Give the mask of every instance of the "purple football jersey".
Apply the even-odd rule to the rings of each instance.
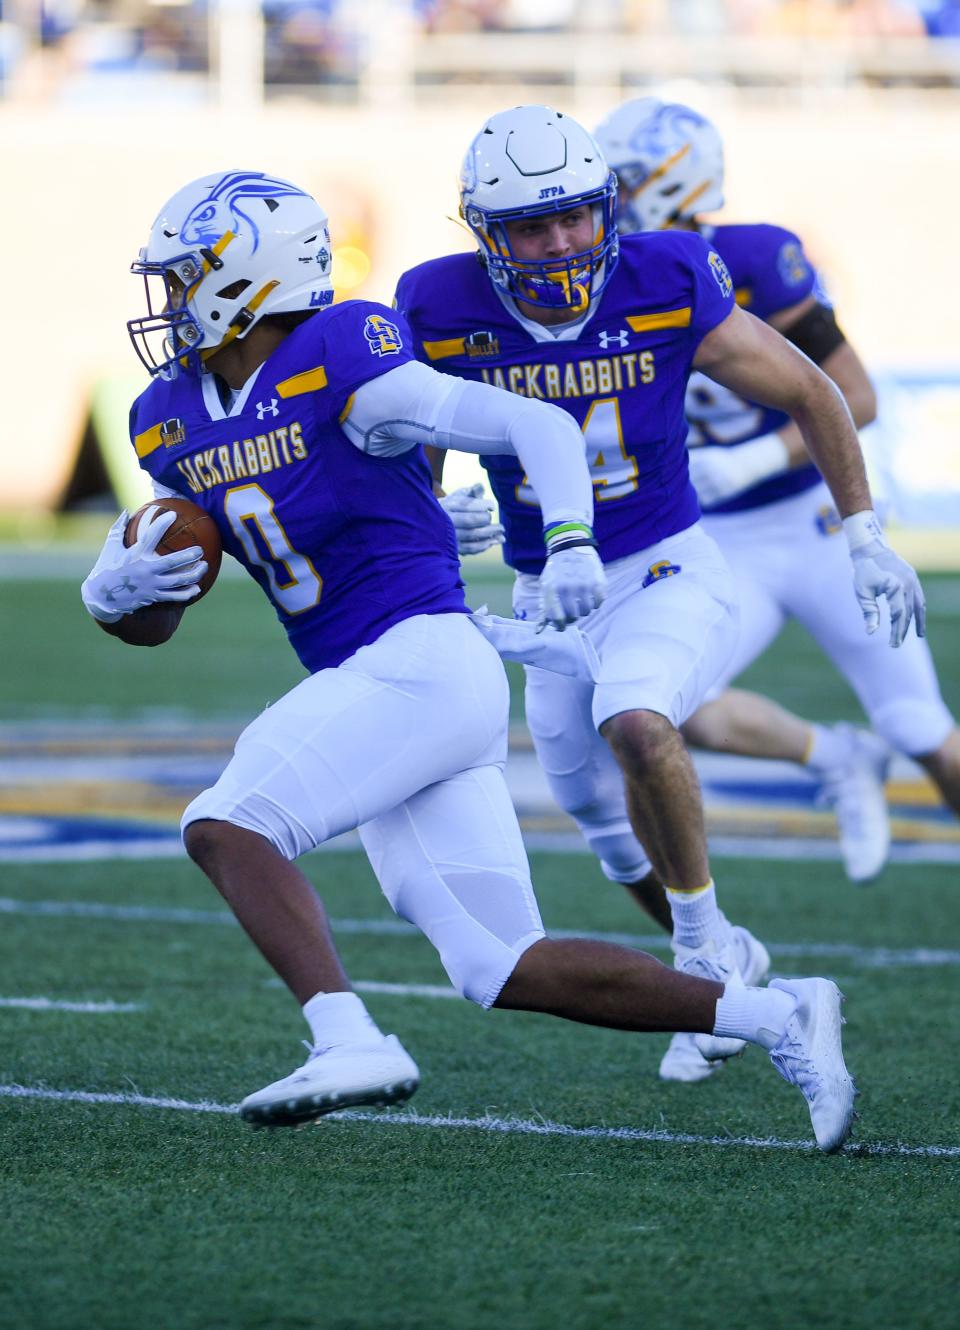
[[[737,304],[762,320],[799,302],[818,289],[817,274],[807,258],[799,238],[787,229],[765,224],[706,226],[700,234],[719,251],[731,272]],[[686,412],[690,427],[689,445],[708,444],[733,447],[784,427],[790,419],[785,413],[747,400],[696,372],[690,377],[686,399]],[[812,463],[782,472],[719,504],[703,508],[706,513],[749,510],[802,492],[819,483],[820,474]]]
[[[647,547],[695,523],[700,511],[688,475],[683,404],[686,381],[698,343],[733,309],[733,285],[721,257],[698,234],[661,232],[623,238],[618,265],[595,307],[576,329],[533,332],[505,307],[476,255],[463,254],[432,260],[405,273],[398,284],[396,303],[415,333],[417,356],[440,370],[555,404],[570,412],[584,432],[595,497],[594,531],[605,563]],[[539,573],[544,563],[542,516],[537,500],[515,457],[498,455],[483,458],[506,531],[504,558],[523,572]]]
[[[422,613],[466,612],[453,527],[433,495],[429,468],[420,446],[391,459],[367,455],[348,439],[339,423],[359,386],[411,359],[411,335],[402,318],[379,304],[349,301],[318,313],[290,334],[261,367],[240,411],[228,417],[211,405],[212,376],[191,374],[168,381],[156,378],[132,406],[130,433],[142,467],[158,482],[190,497],[215,518],[225,549],[243,564],[270,598],[300,660],[310,672],[338,664],[398,622]]]

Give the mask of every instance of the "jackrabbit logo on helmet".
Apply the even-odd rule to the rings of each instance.
[[[230,172],[212,186],[206,198],[198,202],[187,215],[181,228],[180,237],[186,245],[215,244],[228,230],[237,233],[245,223],[252,236],[252,253],[257,250],[261,230],[251,216],[248,204],[254,200],[262,200],[271,212],[277,210],[276,198],[292,196],[307,197],[304,192],[289,183],[262,173]]]

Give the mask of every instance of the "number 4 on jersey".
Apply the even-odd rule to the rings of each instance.
[[[592,401],[582,427],[586,446],[586,457],[594,488],[596,501],[601,502],[626,497],[637,489],[638,466],[635,457],[627,451],[624,442],[618,398],[612,397]],[[526,477],[517,489],[517,498],[522,502],[537,505],[537,498]]]

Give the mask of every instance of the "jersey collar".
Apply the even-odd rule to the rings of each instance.
[[[513,298],[497,288],[493,289],[507,313],[526,330],[535,341],[548,344],[561,341],[576,341],[595,313],[598,302],[593,300],[588,311],[578,319],[567,323],[547,327],[521,314]]]
[[[234,395],[232,403],[227,409],[221,400],[214,373],[204,373],[201,377],[201,385],[203,398],[210,420],[217,421],[235,417],[241,414],[264,365],[260,365]]]

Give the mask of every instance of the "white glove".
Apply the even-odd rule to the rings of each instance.
[[[789,453],[786,445],[777,433],[772,433],[736,446],[703,445],[690,449],[688,456],[690,478],[703,505],[709,507],[720,503],[789,468]]]
[[[842,519],[853,563],[855,593],[863,614],[867,633],[873,634],[879,626],[879,608],[876,600],[881,595],[886,597],[890,613],[890,645],[898,648],[902,643],[913,618],[915,622],[917,635],[922,638],[925,633],[925,601],[919,580],[913,568],[896,554],[887,543],[875,514],[868,510]]]
[[[582,522],[558,523],[546,530],[547,560],[539,579],[540,607],[538,630],[542,630],[549,624],[562,631],[567,624],[588,615],[602,603],[606,595],[606,576],[595,546],[591,529]]]
[[[160,601],[187,602],[199,593],[198,581],[208,569],[200,546],[194,546],[162,555],[155,554],[156,545],[176,518],[176,512],[151,507],[140,521],[138,539],[129,548],[124,545],[124,533],[129,519],[126,510],[112,523],[96,564],[81,586],[81,596],[88,612],[102,623],[115,623],[126,614]]]
[[[561,633],[551,628],[541,631],[529,621],[503,618],[489,613],[485,605],[470,615],[472,621],[498,652],[503,659],[534,666],[590,683],[596,683],[599,678],[599,658],[593,644],[576,626]]]
[[[471,486],[460,488],[439,499],[440,505],[449,516],[455,528],[459,555],[478,554],[504,541],[504,527],[492,519],[494,508],[493,501],[484,497],[484,487],[481,481]]]

